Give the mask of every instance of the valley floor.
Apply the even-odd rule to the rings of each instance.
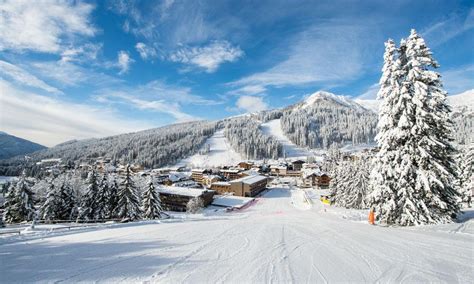
[[[243,211],[230,213],[207,211],[203,214],[191,215],[177,215],[175,219],[170,219],[159,222],[145,222],[73,231],[61,234],[21,236],[0,238],[0,268],[1,282],[75,282],[79,281],[197,283],[271,283],[363,282],[454,282],[469,283],[474,279],[473,264],[474,225],[473,219],[457,224],[408,228],[389,228],[367,225],[365,211],[350,211],[323,206],[315,194],[313,200],[302,189],[274,188],[259,198],[255,204]]]

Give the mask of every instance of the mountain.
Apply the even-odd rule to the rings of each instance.
[[[136,163],[148,168],[154,168],[178,163],[186,158],[213,148],[212,142],[218,138],[220,143],[240,154],[243,159],[256,159],[285,157],[288,153],[288,146],[302,152],[313,149],[327,148],[334,143],[341,145],[364,145],[373,143],[376,132],[377,116],[368,101],[355,100],[323,91],[319,91],[294,104],[281,109],[276,109],[227,118],[217,121],[199,121],[175,124],[149,130],[96,139],[78,140],[69,141],[48,149],[44,149],[30,154],[32,164],[42,159],[53,158],[61,158],[65,161],[72,161],[77,163],[93,161],[100,157],[109,158],[118,163]],[[453,119],[456,125],[455,138],[462,144],[472,138],[472,92],[467,92],[450,98],[450,102],[456,110]],[[22,166],[23,160],[20,156],[0,161],[0,175],[13,175],[18,173]],[[213,151],[212,155],[221,155],[224,153]]]
[[[5,159],[16,156],[28,154],[39,150],[46,149],[46,147],[42,145],[5,133],[0,131],[0,159]]]
[[[282,128],[290,140],[299,146],[313,148],[326,148],[335,143],[340,145],[349,143],[356,144],[372,143],[376,133],[377,115],[367,108],[347,97],[337,95],[323,91],[319,91],[309,96],[302,102],[296,104],[288,108],[282,113],[281,122]]]

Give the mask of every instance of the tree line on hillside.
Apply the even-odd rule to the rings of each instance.
[[[149,130],[97,139],[92,139],[63,143],[57,146],[31,154],[28,164],[28,171],[39,171],[35,163],[43,159],[54,158],[61,158],[66,164],[69,160],[75,163],[80,162],[88,162],[99,157],[110,158],[114,162],[124,164],[129,163],[133,163],[141,165],[147,168],[153,168],[175,163],[181,159],[196,153],[205,142],[216,130],[217,123],[213,122],[198,121],[167,126]],[[18,157],[7,160],[0,161],[0,175],[4,175],[8,176],[19,175],[24,168],[25,164],[24,157]]]
[[[228,140],[234,150],[249,159],[258,159],[271,158],[276,159],[283,156],[283,147],[276,139],[270,136],[264,135],[260,128],[260,122],[251,117],[240,117],[227,120],[224,125],[225,125],[224,135]]]
[[[147,182],[137,185],[129,166],[126,166],[124,175],[120,177],[107,174],[101,174],[95,170],[89,171],[84,182],[77,182],[77,177],[73,177],[71,173],[65,173],[51,180],[44,180],[36,185],[23,173],[16,182],[12,182],[3,188],[5,199],[3,217],[4,223],[15,223],[37,219],[46,221],[98,221],[119,219],[120,220],[157,219],[162,217],[162,210],[160,197],[151,178]],[[34,189],[38,195],[44,190],[45,197],[36,199]]]
[[[291,141],[300,146],[314,148],[322,148],[327,149],[331,144],[336,143],[342,144],[346,143],[359,144],[372,142],[376,132],[377,117],[374,113],[344,106],[325,101],[321,101],[316,105],[305,108],[295,108],[284,111],[280,121],[282,129]]]

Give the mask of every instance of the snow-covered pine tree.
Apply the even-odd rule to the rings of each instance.
[[[396,125],[397,120],[392,112],[398,96],[401,61],[394,58],[399,54],[393,40],[389,39],[385,44],[384,63],[382,70],[382,76],[379,83],[380,88],[376,98],[382,101],[379,111],[379,118],[377,127],[378,133],[375,138],[380,149],[374,159],[370,180],[372,191],[369,197],[369,202],[373,210],[377,212],[376,217],[381,223],[394,224],[397,217],[397,205],[396,201],[397,195],[397,189],[396,184],[397,180],[394,167],[395,163],[394,161],[397,151],[397,142],[392,138]]]
[[[472,196],[474,189],[474,142],[471,142],[467,149],[464,152],[462,156],[461,166],[460,189],[460,193],[462,200],[463,205],[468,208],[472,207]]]
[[[367,196],[369,192],[369,167],[366,161],[367,156],[363,158],[350,165],[351,170],[347,172],[350,174],[346,179],[346,183],[343,183],[344,188],[337,192],[342,194],[337,200],[335,205],[347,208],[360,209],[364,209],[368,208]]]
[[[4,216],[3,218],[6,223],[12,223],[26,221],[32,221],[35,215],[34,201],[33,197],[34,193],[31,191],[30,186],[26,178],[25,170],[23,171],[17,182],[12,184],[9,188],[5,197],[5,205]]]
[[[349,184],[352,183],[352,179],[354,174],[354,169],[352,164],[348,162],[341,162],[337,166],[334,171],[333,177],[332,177],[330,185],[330,198],[331,204],[341,207],[345,207],[347,197],[348,193]]]
[[[117,208],[117,215],[119,218],[133,220],[140,218],[140,207],[139,200],[136,187],[131,174],[130,167],[128,164],[126,167],[126,174],[123,180],[120,185],[119,198]]]
[[[143,194],[142,201],[143,218],[148,219],[157,219],[161,218],[161,214],[162,210],[161,205],[161,201],[159,195],[156,191],[153,182],[152,178],[150,178],[149,183],[148,181],[147,187]]]
[[[93,169],[88,173],[87,182],[87,187],[86,191],[82,197],[81,206],[79,216],[80,219],[89,220],[93,220],[97,219],[97,215],[98,205],[97,201],[99,188],[98,179],[95,169]]]
[[[58,220],[60,219],[58,215],[60,204],[60,198],[53,182],[54,181],[50,181],[49,187],[47,191],[46,199],[40,210],[40,218],[43,220],[49,221],[54,220]]]
[[[450,222],[459,210],[458,195],[454,185],[457,171],[453,156],[455,151],[452,145],[451,130],[450,109],[446,102],[446,94],[443,90],[439,74],[429,69],[439,67],[423,39],[412,29],[409,38],[401,43],[398,59],[390,70],[392,74],[388,75],[391,90],[386,90],[382,84],[381,92],[388,91],[381,97],[385,100],[380,115],[380,132],[377,138],[381,150],[375,162],[374,172],[380,172],[374,176],[373,185],[375,190],[371,197],[371,204],[374,209],[378,220],[389,224],[406,226],[411,225],[445,223]]]
[[[67,180],[64,180],[59,188],[60,205],[58,212],[58,216],[60,220],[72,220],[76,217],[77,213],[77,203],[73,188]]]
[[[96,215],[97,219],[107,219],[109,214],[108,206],[111,194],[108,179],[107,173],[103,173],[101,180],[98,187],[97,198],[97,210]]]
[[[118,205],[119,195],[118,197],[119,187],[116,179],[115,177],[110,180],[109,185],[109,192],[110,194],[108,202],[106,207],[107,209],[107,217],[108,219],[112,219],[117,217],[116,215],[117,211],[116,209]]]
[[[15,211],[16,198],[15,191],[15,187],[13,183],[9,183],[7,188],[5,189],[4,200],[3,222],[7,223],[11,223],[18,222],[17,215]]]

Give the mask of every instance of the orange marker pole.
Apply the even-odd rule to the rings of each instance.
[[[371,209],[369,213],[368,220],[369,224],[373,225],[375,224],[375,220],[374,211]]]

